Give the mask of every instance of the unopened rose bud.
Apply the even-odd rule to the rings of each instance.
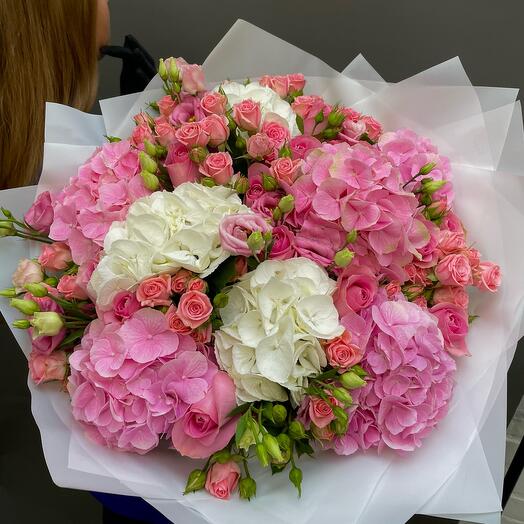
[[[441,189],[447,182],[448,181],[442,180],[434,180],[430,179],[428,182],[424,181],[422,184],[422,188],[423,192],[428,194],[430,195]]]
[[[61,316],[55,312],[35,312],[33,317],[30,321],[30,323],[33,328],[33,337],[36,338],[42,336],[54,336],[58,334],[64,326],[64,322]]]
[[[352,403],[352,399],[351,395],[346,391],[348,390],[341,388],[337,388],[333,389],[331,393],[332,393],[333,397],[341,402],[346,406],[353,404]]]
[[[257,254],[263,249],[265,245],[265,241],[261,232],[259,231],[253,231],[249,236],[247,240],[247,244],[253,254]]]
[[[256,496],[256,481],[251,477],[245,477],[240,480],[239,485],[239,490],[240,498],[248,500]]]
[[[291,449],[291,445],[292,443],[290,438],[287,434],[283,433],[281,433],[276,437],[281,450],[289,450]]]
[[[202,146],[196,146],[198,147],[193,147],[189,152],[189,158],[194,162],[199,164],[203,162],[206,158],[208,154],[208,149]]]
[[[289,436],[294,440],[298,440],[302,439],[306,437],[306,435],[304,427],[301,422],[297,420],[293,420],[289,425],[288,432]]]
[[[316,114],[314,120],[316,124],[323,122],[324,118],[324,114],[322,110],[320,112]]]
[[[269,464],[269,458],[268,453],[264,445],[265,444],[259,443],[256,447],[256,454],[259,461],[262,467],[267,467]]]
[[[6,218],[13,218],[13,215],[11,211],[7,209],[2,207],[3,208],[0,208],[3,214]]]
[[[329,113],[328,118],[328,124],[332,127],[339,127],[344,122],[345,118],[344,114],[339,111],[340,110],[334,109]]]
[[[276,208],[275,208],[272,214],[272,217],[275,222],[278,222],[282,217],[282,212],[278,207]]]
[[[145,170],[143,170],[140,174],[143,180],[144,184],[144,185],[148,190],[152,191],[156,191],[159,187],[159,180],[157,176],[150,172]]]
[[[240,150],[245,150],[247,146],[246,145],[246,141],[240,134],[236,139],[235,144],[236,148]]]
[[[284,423],[287,417],[287,410],[284,405],[278,404],[273,406],[273,419],[276,425],[280,426]]]
[[[222,292],[221,292],[214,296],[213,303],[214,307],[218,308],[219,309],[226,307],[228,303],[229,298],[227,294]]]
[[[338,128],[328,128],[324,130],[322,134],[324,139],[329,140],[331,140],[337,137],[340,131],[340,128],[336,127]]]
[[[235,122],[230,113],[227,113],[226,115],[228,122],[228,126],[230,129],[230,131],[234,131],[237,127],[236,123]]]
[[[247,451],[250,447],[256,443],[255,435],[254,434],[252,428],[248,427],[244,432],[241,437],[238,443],[238,448],[242,450],[246,450]]]
[[[245,194],[249,188],[249,182],[247,178],[248,177],[241,176],[236,182],[234,188],[238,194]]]
[[[333,432],[337,435],[342,435],[346,434],[348,427],[348,422],[343,420],[344,419],[335,419],[335,420],[331,422],[330,426]]]
[[[278,183],[276,179],[272,176],[265,173],[262,176],[262,185],[265,191],[273,191],[277,189],[278,187]]]
[[[58,279],[55,277],[49,277],[44,280],[44,283],[51,287],[57,287],[58,283]]]
[[[149,156],[153,158],[157,156],[157,149],[155,145],[149,141],[148,140],[144,140],[144,147],[145,151]]]
[[[11,307],[16,309],[24,314],[29,316],[34,314],[40,311],[38,304],[34,301],[14,298],[10,302]]]
[[[210,177],[203,177],[200,181],[200,182],[203,186],[211,188],[211,187],[215,187],[217,185],[214,179]]]
[[[7,221],[0,221],[0,238],[11,236],[15,236],[16,234],[16,230],[14,226],[11,222]]]
[[[301,495],[301,486],[303,477],[302,472],[299,468],[293,466],[290,471],[289,474],[289,479],[291,482],[296,488],[298,492],[299,498]]]
[[[358,234],[357,230],[355,229],[354,228],[351,232],[347,233],[346,238],[346,242],[349,244],[353,243],[357,240]]]
[[[24,286],[27,291],[32,295],[39,298],[46,297],[48,294],[48,289],[44,285],[37,283],[29,283]]]
[[[284,146],[280,149],[279,153],[279,157],[283,158],[287,157],[290,158],[292,157],[292,153],[290,148],[288,146]]]
[[[347,389],[356,389],[361,387],[366,384],[365,380],[359,376],[353,371],[349,371],[339,376],[339,379],[342,385]]]
[[[164,82],[167,81],[168,77],[168,72],[165,63],[163,59],[160,59],[159,61],[158,72],[160,77]]]
[[[223,450],[217,452],[213,454],[212,459],[217,462],[223,464],[231,460],[231,454],[227,449],[223,449]]]
[[[427,206],[424,212],[425,216],[430,220],[437,220],[441,218],[446,215],[447,211],[447,202],[442,200],[434,202]]]
[[[331,408],[336,418],[344,423],[347,423],[349,418],[347,413],[344,409],[339,406],[332,406]]]
[[[167,148],[161,145],[157,145],[155,146],[156,150],[156,157],[164,158],[167,156],[167,152],[168,152]]]
[[[422,166],[419,171],[419,174],[425,176],[429,174],[436,166],[436,164],[435,162],[431,162]]]
[[[336,253],[334,258],[334,262],[337,267],[344,268],[350,264],[354,257],[354,252],[351,251],[346,247]]]
[[[411,284],[410,285],[406,285],[401,288],[404,295],[409,301],[411,301],[415,299],[424,293],[425,289],[423,285]]]
[[[169,61],[169,72],[168,70],[169,77],[172,82],[177,83],[180,79],[180,73],[176,63],[176,59],[172,58]]]
[[[283,457],[277,440],[272,434],[266,433],[263,437],[263,444],[269,455],[277,461],[282,463]]]
[[[13,298],[17,296],[18,294],[15,289],[16,288],[9,288],[1,290],[0,291],[0,296],[6,297],[9,298]]]
[[[140,150],[139,155],[139,159],[141,168],[143,171],[147,171],[151,173],[155,173],[157,170],[157,164],[155,160],[145,152]]]
[[[12,323],[12,325],[14,328],[21,329],[29,329],[31,326],[29,321],[25,319],[21,320],[17,320]]]
[[[206,481],[206,473],[202,470],[196,469],[191,472],[188,478],[184,493],[185,494],[198,491],[204,488]]]
[[[282,212],[283,214],[291,212],[294,208],[295,202],[293,195],[287,195],[283,197],[279,200],[278,207]]]

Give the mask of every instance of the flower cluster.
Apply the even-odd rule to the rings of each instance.
[[[207,91],[201,67],[171,57],[158,65],[165,95],[133,118],[136,125],[130,137],[110,137],[59,193],[42,192],[21,221],[3,208],[0,237],[13,236],[44,243],[38,259],[21,261],[13,276],[13,287],[0,292],[25,316],[13,324],[31,335],[30,373],[36,384],[56,380],[67,386],[73,415],[95,442],[120,451],[148,453],[166,439],[179,454],[207,462],[189,475],[185,493],[206,489],[211,495],[226,500],[236,488],[244,500],[256,496],[256,482],[249,472],[248,461],[253,458],[276,474],[287,469],[290,482],[301,492],[302,473],[296,459],[327,448],[343,456],[373,448],[390,448],[404,454],[419,447],[446,414],[453,389],[455,358],[469,354],[465,337],[475,316],[469,310],[468,286],[495,293],[501,282],[500,267],[482,260],[452,207],[454,198],[450,164],[428,140],[407,129],[384,132],[379,122],[348,107],[328,104],[322,97],[307,93],[303,74],[264,76],[257,81],[225,82]]]

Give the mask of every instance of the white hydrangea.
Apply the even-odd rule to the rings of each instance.
[[[226,215],[251,212],[242,203],[236,192],[223,186],[207,187],[194,183],[183,183],[172,192],[156,192],[133,203],[130,207],[125,221],[113,223],[104,241],[104,254],[89,283],[89,289],[99,306],[103,308],[109,305],[117,291],[133,289],[144,278],[161,273],[172,273],[183,267],[204,277],[212,273],[229,255],[221,246],[218,230],[221,219]]]
[[[257,82],[251,82],[246,85],[235,82],[224,82],[221,87],[228,100],[228,104],[230,107],[247,99],[260,103],[262,119],[269,113],[275,113],[287,121],[291,136],[295,136],[300,133],[296,124],[296,116],[292,109],[290,104],[284,100],[273,90],[266,86],[262,86]]]
[[[294,258],[285,261],[269,260],[262,263],[252,272],[244,276],[241,281],[228,290],[228,304],[219,311],[224,325],[215,333],[215,351],[220,365],[236,382],[238,400],[246,402],[261,400],[285,401],[290,391],[292,401],[298,403],[303,394],[303,387],[307,385],[308,377],[316,375],[328,364],[319,339],[330,339],[342,334],[343,330],[331,296],[335,287],[335,282],[329,278],[325,270],[307,258]]]

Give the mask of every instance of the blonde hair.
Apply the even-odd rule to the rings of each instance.
[[[97,87],[97,55],[96,30],[97,2],[93,0],[0,0],[0,189],[35,183],[41,168],[43,151],[45,108],[45,101],[66,104],[85,111],[91,107],[95,100]]]

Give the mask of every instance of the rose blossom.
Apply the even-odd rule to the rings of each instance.
[[[192,328],[185,325],[177,313],[177,308],[173,303],[166,313],[166,318],[168,323],[169,329],[173,331],[182,335],[186,335],[191,334]]]
[[[190,291],[199,291],[205,293],[207,290],[207,284],[205,280],[204,280],[200,278],[196,277],[189,280],[187,286],[187,290]]]
[[[302,135],[297,136],[292,138],[289,145],[292,155],[293,160],[300,159],[304,159],[311,150],[321,146],[321,142],[315,137]]]
[[[158,141],[161,145],[166,147],[175,141],[175,136],[176,128],[169,123],[166,117],[161,116],[155,120],[155,131]]]
[[[214,377],[212,385],[204,399],[191,405],[185,415],[174,423],[173,429],[171,434],[173,446],[181,455],[193,458],[207,458],[215,452],[222,449],[229,441],[236,432],[237,417],[229,418],[228,414],[236,407],[235,386],[232,380],[226,373],[219,371]]]
[[[132,132],[130,140],[131,142],[137,149],[144,150],[144,144],[145,140],[152,142],[156,141],[148,123],[138,124],[140,125],[135,126]]]
[[[238,126],[246,131],[257,131],[260,125],[261,119],[261,111],[260,104],[250,99],[247,99],[233,106],[233,119]]]
[[[285,98],[288,94],[289,90],[289,81],[288,76],[281,75],[275,76],[263,75],[259,80],[259,84],[263,86],[268,87],[274,90],[281,98]]]
[[[500,266],[497,265],[491,262],[481,262],[478,267],[478,269],[474,271],[475,285],[478,288],[484,291],[496,292],[501,283],[501,275]]]
[[[301,163],[301,159],[293,160],[287,157],[279,158],[272,163],[270,170],[271,174],[279,181],[287,184],[292,185],[295,180],[300,174],[299,169]]]
[[[296,73],[292,74],[288,74],[287,77],[289,85],[289,92],[292,94],[303,90],[305,86],[305,76],[301,73]]]
[[[434,304],[445,303],[449,303],[454,304],[463,309],[467,310],[469,302],[469,298],[468,294],[463,287],[457,286],[444,286],[436,289],[433,295],[433,300]]]
[[[50,226],[53,222],[54,214],[51,196],[49,191],[41,193],[24,216],[25,222],[32,228],[41,233],[49,233]]]
[[[169,117],[177,104],[177,101],[172,99],[171,95],[166,95],[156,102],[158,106],[160,114],[166,117]]]
[[[271,231],[271,226],[260,216],[256,214],[251,214],[244,213],[225,216],[221,221],[219,227],[219,232],[222,248],[233,254],[247,256],[251,255],[252,251],[247,242],[250,234],[257,231],[263,234]]]
[[[227,119],[226,117],[214,114],[211,114],[199,122],[201,127],[209,136],[209,146],[215,147],[227,141],[230,132]]]
[[[199,175],[198,170],[198,166],[190,159],[187,147],[180,143],[172,143],[168,148],[168,153],[164,163],[174,187],[176,187],[185,182],[195,182]]]
[[[272,233],[273,243],[269,254],[269,258],[274,259],[283,260],[291,258],[295,256],[294,241],[294,234],[285,226],[281,225],[273,228]]]
[[[63,350],[59,351],[54,351],[48,355],[32,350],[29,356],[29,369],[32,380],[38,385],[44,382],[56,380],[65,380],[67,369],[67,355]]]
[[[270,138],[266,134],[262,133],[256,133],[248,138],[247,143],[247,151],[250,156],[254,158],[262,158],[270,154],[273,150],[274,146]]]
[[[176,58],[176,64],[181,73],[182,89],[185,93],[192,95],[205,90],[204,75],[202,67],[196,64],[189,64],[182,58]]]
[[[141,282],[138,287],[136,293],[136,297],[142,307],[168,306],[171,305],[170,294],[171,296],[171,279],[170,275],[164,274],[148,278]]]
[[[365,116],[360,120],[366,125],[366,132],[369,138],[374,141],[378,140],[379,137],[382,132],[382,127],[380,123],[370,116]]]
[[[43,282],[44,274],[40,265],[40,264],[33,260],[27,259],[23,259],[19,261],[17,268],[12,277],[12,282],[17,292],[21,292],[26,284]]]
[[[205,176],[213,179],[217,184],[222,185],[228,183],[233,174],[233,168],[232,159],[229,153],[225,152],[218,152],[209,154],[199,168],[200,173]]]
[[[432,307],[429,311],[437,318],[438,326],[442,333],[446,350],[454,356],[460,356],[469,355],[465,339],[468,332],[468,320],[467,313],[460,307],[454,304],[448,303],[441,303]]]
[[[171,286],[174,293],[180,294],[186,291],[189,280],[192,278],[193,274],[189,271],[185,269],[180,269],[176,274],[171,277]]]
[[[71,253],[69,247],[64,243],[60,242],[56,242],[52,244],[44,246],[38,260],[43,268],[53,270],[62,270],[67,269],[68,263],[72,261]]]
[[[351,335],[347,330],[342,335],[328,341],[325,346],[326,356],[330,365],[336,368],[339,368],[339,372],[341,373],[360,362],[363,356],[363,353],[359,347],[354,344],[351,344]]]
[[[462,254],[451,254],[446,256],[439,262],[435,268],[435,274],[439,281],[444,285],[466,286],[472,283],[472,275],[470,263],[467,257]]]
[[[207,115],[215,114],[220,115],[224,115],[226,110],[227,98],[220,93],[212,91],[205,93],[200,102],[201,107]]]
[[[210,322],[208,324],[201,326],[190,333],[190,335],[197,344],[202,344],[204,345],[210,342],[212,337],[212,326]]]
[[[296,98],[292,105],[294,112],[303,119],[309,118],[313,118],[324,109],[325,103],[323,99],[319,96],[313,95],[310,96],[306,95],[301,95]]]
[[[340,315],[342,316],[349,312],[353,312],[357,313],[361,310],[369,306],[373,301],[378,290],[378,286],[377,279],[369,269],[362,267],[354,267],[349,266],[339,277],[337,284],[337,288],[334,295],[334,302]]]
[[[206,146],[209,141],[209,135],[202,127],[199,123],[193,122],[185,123],[176,131],[175,135],[178,141],[186,146],[190,148],[195,147],[202,146]]]
[[[230,461],[224,464],[217,462],[208,471],[205,485],[205,489],[212,495],[217,498],[224,500],[229,500],[232,491],[234,491],[238,483],[240,476],[240,469],[236,462]]]
[[[234,279],[237,280],[245,274],[247,273],[248,267],[247,262],[247,258],[244,256],[237,256],[235,262],[235,275]]]
[[[198,291],[188,291],[181,296],[178,306],[177,314],[185,325],[194,329],[198,327],[208,320],[211,314],[213,308],[209,298],[206,294]]]
[[[440,231],[440,237],[438,243],[438,247],[444,256],[445,255],[461,251],[465,248],[465,241],[463,232],[445,231]]]
[[[316,397],[311,397],[309,400],[309,406],[308,413],[311,420],[318,428],[323,428],[329,425],[336,418],[330,405],[324,400],[320,398]]]
[[[385,288],[387,295],[388,299],[394,299],[397,294],[401,292],[401,287],[400,282],[396,281],[392,281],[385,286]]]
[[[140,309],[140,304],[136,298],[135,294],[128,291],[123,291],[114,296],[113,302],[113,312],[118,320],[124,320],[130,318],[134,313]]]
[[[262,126],[261,132],[268,136],[276,148],[281,149],[290,138],[290,134],[287,123],[284,119],[268,114]]]
[[[75,299],[84,300],[88,298],[88,296],[82,288],[78,286],[77,281],[77,275],[63,275],[60,279],[58,283],[57,290],[67,299]]]

